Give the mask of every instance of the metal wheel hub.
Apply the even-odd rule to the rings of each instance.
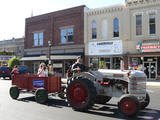
[[[124,112],[128,114],[130,114],[134,113],[136,109],[136,105],[134,101],[130,99],[127,99],[127,98],[123,100],[121,106],[121,107],[123,111]]]
[[[88,97],[88,93],[86,88],[83,84],[79,83],[73,83],[70,88],[69,91],[69,96],[72,103],[73,104],[79,106],[80,106],[86,103]]]
[[[84,94],[85,91],[81,88],[75,88],[73,94],[75,99],[79,101],[81,101],[85,99],[85,92]]]

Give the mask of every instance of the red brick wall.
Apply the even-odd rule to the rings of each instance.
[[[33,32],[42,31],[44,32],[44,46],[42,47],[47,47],[48,45],[48,40],[51,40],[54,47],[55,46],[60,46],[65,44],[61,44],[60,37],[60,28],[62,27],[69,26],[73,26],[74,28],[74,43],[71,44],[84,44],[84,7],[86,6],[78,6],[80,7],[76,7],[59,11],[54,12],[46,14],[33,17],[29,18],[26,19],[25,26],[25,43],[24,45],[25,49],[30,48],[34,48],[33,43]],[[68,45],[67,43],[66,45]]]

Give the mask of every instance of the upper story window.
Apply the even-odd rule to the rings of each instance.
[[[113,37],[119,37],[119,22],[118,18],[115,18],[113,21]]]
[[[66,29],[61,29],[61,43],[64,43],[73,42],[74,29],[72,28],[64,28]]]
[[[136,15],[136,35],[142,35],[142,15]]]
[[[43,40],[44,39],[43,35],[44,37],[43,32],[37,32],[39,33],[34,33],[34,46],[43,46]]]
[[[155,14],[150,14],[149,17],[149,33],[152,34],[156,34],[156,27]]]
[[[94,20],[92,23],[92,39],[96,39],[97,37],[96,22]]]

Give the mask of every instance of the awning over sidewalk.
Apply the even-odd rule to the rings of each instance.
[[[51,58],[51,60],[73,60],[77,58],[79,56],[75,55],[52,55]],[[21,61],[40,61],[47,60],[49,59],[45,56],[41,56],[37,57],[24,57],[19,60]]]
[[[51,56],[51,60],[68,60],[77,59],[78,56],[74,55],[53,55],[55,56]]]
[[[40,61],[47,60],[49,59],[45,57],[47,56],[40,56],[38,57],[24,57],[19,60],[22,61]]]

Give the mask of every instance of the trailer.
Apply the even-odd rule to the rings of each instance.
[[[22,74],[24,75],[13,75],[12,80],[12,87],[10,89],[10,94],[11,98],[16,99],[18,98],[20,93],[29,92],[35,94],[35,99],[37,102],[38,103],[45,103],[48,99],[48,95],[52,93],[56,93],[57,94],[61,93],[61,88],[62,90],[61,83],[61,77],[59,76],[40,77],[39,77],[36,75]]]

